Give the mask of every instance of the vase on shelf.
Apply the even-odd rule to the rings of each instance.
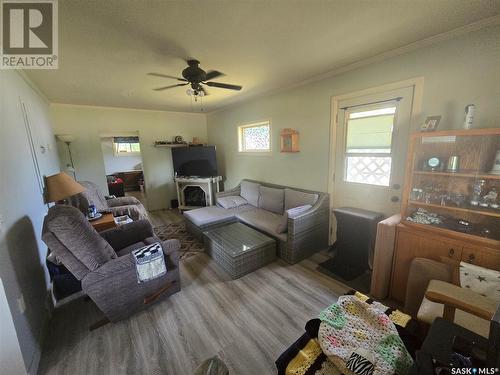
[[[481,197],[484,192],[486,184],[486,180],[482,179],[475,181],[473,186],[472,193],[472,197],[470,203],[473,206],[478,206],[481,199]]]
[[[498,150],[496,154],[492,169],[491,170],[489,173],[491,174],[500,175],[500,150]]]

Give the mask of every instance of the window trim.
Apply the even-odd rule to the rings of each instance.
[[[242,124],[237,127],[238,147],[238,153],[245,155],[268,155],[272,153],[272,140],[273,142],[271,120],[270,119],[248,123]],[[265,126],[266,124],[269,128],[269,149],[263,150],[242,150],[243,136],[243,129],[248,128],[254,127]]]
[[[376,188],[391,190],[393,178],[393,169],[394,163],[392,163],[394,157],[393,152],[394,139],[396,130],[394,124],[396,123],[399,110],[399,101],[393,104],[396,108],[393,119],[393,127],[391,137],[391,149],[389,153],[356,153],[348,152],[347,147],[348,125],[350,118],[350,114],[354,112],[360,112],[367,111],[366,107],[371,109],[370,110],[385,108],[389,107],[388,103],[363,106],[359,106],[359,110],[353,111],[346,109],[344,115],[344,135],[343,150],[344,164],[343,183],[350,184],[368,186]],[[380,185],[369,183],[350,181],[347,180],[348,170],[347,171],[349,157],[391,157],[391,167],[388,185]],[[375,117],[384,116],[386,115],[377,115],[368,117]]]
[[[115,157],[124,157],[135,156],[139,156],[141,155],[141,151],[135,152],[127,152],[123,153],[118,152],[118,144],[120,143],[114,143],[116,142],[112,141],[113,147],[113,153]],[[141,142],[137,142],[138,143],[140,148],[140,143]],[[129,143],[127,144],[133,144],[131,143]],[[137,143],[135,142],[133,142],[134,143]]]

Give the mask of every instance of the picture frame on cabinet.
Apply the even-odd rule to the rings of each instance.
[[[425,121],[421,126],[421,131],[424,132],[429,132],[436,131],[439,123],[441,119],[441,116],[428,116]]]

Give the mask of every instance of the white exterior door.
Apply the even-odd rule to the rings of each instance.
[[[338,102],[338,117],[335,143],[335,162],[333,176],[333,207],[343,207],[348,206],[380,212],[388,216],[399,212],[403,185],[413,99],[413,86],[369,95],[362,96],[344,100]]]

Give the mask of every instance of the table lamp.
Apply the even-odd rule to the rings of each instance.
[[[45,177],[46,197],[45,196],[46,203],[52,202],[56,202],[61,201],[72,196],[80,193],[86,190],[85,188],[77,182],[70,176],[64,172],[60,172],[60,173],[53,175]]]

